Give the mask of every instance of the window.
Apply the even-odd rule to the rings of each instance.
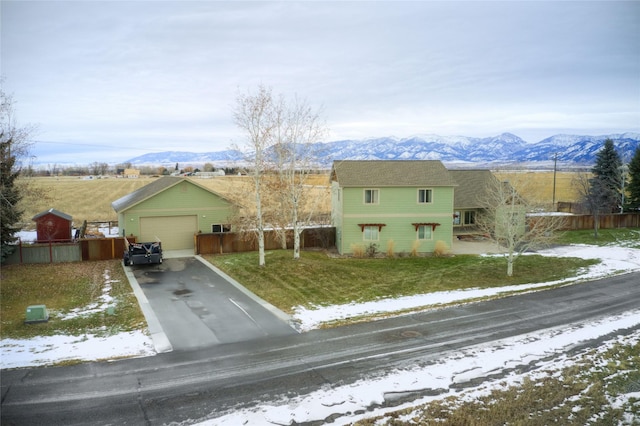
[[[431,240],[432,238],[433,233],[433,229],[432,225],[419,225],[417,228],[417,239],[420,240]]]
[[[430,189],[419,189],[418,192],[418,203],[431,203],[432,201],[432,190]]]
[[[474,225],[475,223],[476,211],[472,210],[461,211],[454,211],[454,219],[453,224],[457,226],[458,225]]]
[[[364,203],[367,204],[378,204],[379,202],[379,190],[377,189],[365,189],[364,192]]]
[[[456,225],[460,225],[461,223],[461,216],[460,211],[454,211],[453,220],[453,224]]]
[[[363,240],[368,241],[378,241],[379,239],[379,232],[380,228],[377,224],[373,226],[364,226],[363,229]]]
[[[212,224],[212,233],[219,233],[230,232],[231,228],[230,229],[230,225],[224,224]]]
[[[465,211],[464,214],[464,224],[467,225],[471,225],[475,224],[475,211]]]

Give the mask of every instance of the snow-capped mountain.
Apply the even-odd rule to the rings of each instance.
[[[591,165],[606,139],[612,139],[624,162],[629,162],[640,142],[640,133],[629,133],[594,136],[566,135],[556,135],[536,143],[529,144],[517,136],[509,133],[504,133],[498,136],[483,138],[456,136],[421,135],[406,138],[386,137],[357,140],[347,140],[319,143],[315,146],[324,165],[329,166],[333,160],[347,159],[352,160],[423,160],[434,159],[449,163],[478,165],[526,163],[551,163],[556,155],[559,162],[566,165]],[[194,164],[207,162],[228,164],[241,161],[243,157],[239,152],[230,150],[216,152],[198,153],[172,151],[147,154],[133,158],[129,162],[135,165],[147,164],[186,163]]]

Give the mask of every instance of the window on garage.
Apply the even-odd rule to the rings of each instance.
[[[212,233],[223,233],[230,232],[231,230],[231,226],[228,224],[212,224]]]

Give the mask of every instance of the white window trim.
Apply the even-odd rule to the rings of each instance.
[[[363,193],[363,204],[366,205],[378,205],[380,202],[380,190],[377,188],[364,188]],[[377,196],[375,200],[375,202],[367,202],[366,199],[366,192],[368,191],[374,191]]]
[[[416,239],[419,241],[432,241],[434,236],[434,231],[431,225],[419,225],[418,229],[416,231]],[[423,226],[426,230],[428,228],[430,233],[430,237],[428,238],[420,238],[420,228],[422,228]]]
[[[380,233],[381,233],[380,229],[377,225],[375,226],[365,226],[362,233],[363,235],[363,241],[380,241]],[[369,229],[367,228],[372,228],[376,229],[376,234],[377,238],[375,239],[367,239],[366,236],[366,229]]]
[[[432,188],[418,188],[417,193],[417,203],[421,205],[426,204],[433,204],[434,192]],[[420,201],[420,191],[429,191],[430,193],[430,201],[424,202]]]

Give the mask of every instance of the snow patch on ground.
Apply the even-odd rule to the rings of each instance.
[[[307,331],[318,328],[324,323],[362,316],[410,310],[430,306],[434,307],[468,300],[498,296],[509,292],[533,290],[553,285],[598,279],[616,274],[627,273],[640,270],[640,250],[631,248],[613,247],[602,247],[586,245],[572,245],[539,251],[537,254],[552,257],[575,257],[585,259],[600,259],[601,263],[584,270],[580,275],[562,280],[552,282],[538,283],[481,289],[477,288],[456,291],[436,292],[419,295],[379,300],[362,303],[353,303],[321,307],[307,308],[301,306],[294,309],[293,320],[301,331]]]
[[[640,309],[614,317],[567,327],[555,328],[467,348],[437,359],[426,365],[394,371],[381,377],[369,377],[349,385],[324,389],[305,395],[264,404],[254,408],[236,410],[223,416],[199,423],[200,426],[249,424],[287,424],[320,421],[333,416],[333,424],[340,425],[398,410],[412,407],[456,395],[470,400],[489,393],[493,390],[521,384],[526,375],[509,372],[511,368],[527,364],[535,370],[527,376],[534,379],[536,374],[545,375],[550,370],[559,372],[565,367],[574,365],[578,355],[570,357],[562,354],[581,342],[607,335],[618,330],[634,327],[640,324]],[[371,412],[371,408],[397,396],[431,390],[435,395],[390,408],[378,408]],[[626,336],[619,336],[600,345],[601,351],[617,343],[632,345],[640,341],[640,330]],[[482,384],[458,391],[455,386],[475,379],[483,379]],[[618,397],[610,403],[621,405],[636,394],[628,394]],[[490,376],[502,372],[501,376],[494,380]],[[554,354],[553,359],[545,360]]]
[[[86,334],[79,336],[73,336],[63,335],[38,337],[26,340],[2,339],[0,344],[1,354],[1,365],[3,369],[11,368],[48,365],[72,360],[91,361],[127,357],[138,357],[156,355],[152,341],[145,331],[133,331],[131,332],[122,332],[114,335]]]
[[[61,361],[70,359],[88,361],[113,358],[154,355],[152,340],[146,330],[111,335],[105,330],[81,336],[53,336],[22,340],[4,339],[0,341],[0,368],[12,368],[51,365]],[[381,314],[458,302],[475,298],[495,296],[506,291],[533,289],[558,283],[539,283],[526,285],[490,289],[477,289],[447,292],[440,292],[393,299],[387,299],[364,303],[331,306],[314,309],[297,308],[293,318],[304,331],[319,327],[322,323],[364,315]],[[640,270],[640,250],[620,247],[600,247],[584,245],[571,245],[540,251],[541,255],[579,257],[587,259],[602,259],[601,263],[590,268],[578,277],[566,281],[586,280]],[[73,312],[72,315],[83,315],[96,310],[104,311],[113,302],[110,295],[110,278],[107,273],[104,277],[104,286],[98,302]]]

